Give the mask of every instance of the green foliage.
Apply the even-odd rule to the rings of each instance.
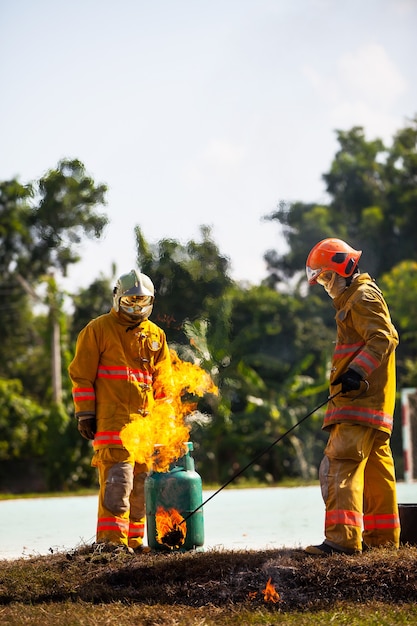
[[[0,344],[0,375],[4,380],[1,385],[0,428],[1,432],[0,457],[3,462],[1,476],[2,488],[26,490],[30,489],[61,488],[71,480],[80,482],[87,476],[90,483],[92,473],[86,462],[90,455],[87,447],[80,442],[74,423],[69,422],[68,414],[73,412],[66,372],[67,352],[66,318],[62,312],[63,296],[54,275],[65,275],[69,265],[79,261],[77,246],[84,237],[100,237],[109,219],[96,211],[97,205],[104,204],[106,186],[96,184],[85,172],[83,164],[76,160],[62,160],[55,169],[48,172],[38,182],[24,185],[15,180],[0,183],[0,323],[2,330],[2,340]],[[56,405],[54,397],[58,389],[53,388],[53,374],[59,374],[60,359],[53,365],[58,353],[52,348],[54,335],[58,328],[60,333],[63,381],[64,385],[63,404]]]
[[[108,278],[101,275],[87,287],[81,289],[72,297],[74,308],[71,320],[70,345],[74,347],[78,334],[85,325],[94,318],[108,312],[112,305],[112,293],[114,277]]]
[[[246,287],[234,283],[230,276],[230,263],[213,241],[209,227],[201,226],[201,240],[184,244],[168,238],[149,245],[139,225],[135,228],[138,267],[152,278],[157,291],[152,319],[166,331],[168,342],[184,360],[194,362],[210,373],[219,390],[219,396],[208,395],[199,401],[198,410],[191,418],[197,468],[207,483],[224,483],[250,462],[243,479],[274,483],[288,477],[301,476],[306,480],[316,477],[325,439],[320,430],[324,409],[320,409],[260,458],[259,454],[326,398],[330,361],[335,333],[334,310],[322,288],[308,289],[305,278],[305,261],[312,246],[322,238],[336,236],[363,250],[361,269],[375,275],[386,298],[401,339],[397,352],[398,386],[417,386],[417,325],[414,313],[417,309],[417,223],[415,211],[417,196],[417,117],[395,135],[389,148],[380,139],[368,140],[360,127],[336,131],[339,147],[328,172],[323,175],[329,203],[280,202],[268,219],[278,222],[288,245],[286,251],[267,250],[268,275],[260,286]],[[24,185],[15,180],[0,183],[0,324],[3,330],[0,351],[0,479],[11,475],[10,468],[24,472],[27,459],[42,488],[63,489],[93,485],[96,476],[90,465],[91,447],[79,435],[72,415],[71,388],[66,369],[72,357],[78,332],[93,318],[110,310],[114,276],[98,278],[73,296],[73,315],[63,315],[59,279],[78,258],[77,245],[83,237],[100,237],[108,220],[94,209],[104,202],[106,186],[93,183],[79,161],[63,161],[36,183]],[[62,402],[54,402],[51,384],[51,341],[58,322],[61,335],[62,379],[63,387]],[[393,437],[396,455],[401,453],[397,427]],[[43,285],[42,297],[37,296],[38,286]]]
[[[0,380],[0,490],[10,491],[18,493],[41,490],[56,491],[77,486],[82,487],[93,484],[95,474],[90,465],[91,452],[87,442],[79,436],[74,419],[69,418],[64,406],[51,404],[49,408],[45,408],[24,396],[24,389],[20,380]]]
[[[209,412],[211,419],[209,426],[196,423],[192,432],[198,466],[205,480],[212,482],[223,482],[251,462],[243,478],[275,483],[286,476],[302,474],[305,479],[310,479],[315,472],[320,438],[307,436],[310,427],[316,431],[320,428],[314,420],[301,435],[297,433],[252,464],[254,459],[302,416],[303,411],[308,412],[316,398],[327,386],[325,368],[321,367],[321,355],[307,350],[301,335],[307,330],[297,314],[302,310],[303,298],[281,294],[265,286],[244,290],[234,287],[226,292],[221,304],[211,311],[204,324],[187,322],[183,328],[190,341],[190,349],[181,353],[191,361],[190,350],[196,361],[212,374],[220,392],[218,402],[207,406],[200,402],[200,410]],[[315,375],[323,381],[321,387],[311,390]],[[307,451],[304,440],[308,440],[310,445]],[[324,328],[321,322],[318,331]]]
[[[397,349],[397,360],[402,386],[417,387],[417,370],[416,365],[417,343],[417,262],[405,260],[394,267],[380,279],[380,286],[388,303],[393,321],[397,328],[400,336],[400,343]]]
[[[86,487],[95,484],[96,473],[91,466],[91,447],[87,441],[80,437],[72,410],[70,413],[61,405],[52,404],[47,415],[47,423],[48,427],[44,442],[44,453],[43,460],[45,479],[48,490],[53,492]]]
[[[0,293],[1,297],[0,314],[0,325],[2,329],[2,341],[0,345],[0,376],[7,378],[19,378],[23,383],[26,394],[35,398],[41,403],[52,396],[49,376],[45,376],[45,372],[51,372],[51,354],[50,350],[52,327],[57,320],[62,324],[62,295],[57,293],[57,287],[53,273],[65,274],[69,265],[79,260],[76,246],[83,237],[100,236],[108,220],[95,211],[96,205],[103,204],[106,187],[102,185],[95,186],[91,178],[86,175],[83,164],[76,160],[62,160],[55,169],[50,171],[36,183],[22,185],[16,180],[0,183]],[[47,287],[46,301],[36,290],[40,284]],[[34,302],[41,312],[33,313]],[[44,315],[45,304],[49,311],[49,316]]]
[[[207,315],[208,309],[221,299],[226,289],[233,283],[228,275],[229,261],[221,255],[217,246],[211,238],[210,228],[201,227],[202,242],[189,241],[186,245],[171,239],[160,240],[157,245],[148,245],[139,227],[135,227],[138,267],[153,280],[156,291],[153,319],[166,331],[169,342],[186,343],[183,331],[184,320],[204,319]]]
[[[30,214],[29,200],[33,195],[33,188],[31,185],[23,186],[16,180],[0,182],[0,269],[2,275],[7,274],[11,266],[18,261],[21,255],[25,253],[27,247],[30,243],[30,234],[27,227]]]
[[[104,185],[95,186],[93,180],[86,175],[83,164],[76,160],[62,160],[55,170],[51,170],[35,184],[33,183],[23,186],[16,180],[0,183],[0,269],[3,277],[19,273],[27,280],[36,280],[51,269],[66,273],[69,264],[80,261],[74,246],[80,242],[83,236],[99,238],[108,221],[107,217],[96,212],[95,207],[99,204],[103,204],[106,189]]]
[[[381,278],[380,284],[390,308],[392,317],[400,328],[407,334],[404,338],[414,346],[412,347],[417,347],[417,318],[416,314],[417,308],[417,261],[404,260]]]
[[[35,323],[35,317],[28,298],[17,281],[4,280],[0,279],[0,324],[1,328],[0,357],[0,376],[4,378],[14,378],[19,376],[21,372],[25,370],[28,356],[28,350],[35,350],[41,341]]]
[[[417,260],[417,249],[415,245],[417,234],[417,222],[415,215],[417,192],[416,178],[417,170],[417,118],[413,118],[407,126],[396,134],[390,147],[386,147],[381,140],[367,140],[361,127],[355,127],[348,131],[336,131],[340,148],[336,154],[329,171],[323,175],[330,201],[326,206],[296,202],[291,204],[281,201],[276,209],[267,219],[278,221],[289,246],[289,251],[282,255],[270,250],[265,256],[270,272],[269,284],[275,284],[303,271],[308,253],[315,243],[326,237],[339,237],[346,240],[353,246],[364,251],[361,263],[377,278],[404,259]]]
[[[45,430],[45,411],[36,403],[23,396],[23,386],[19,380],[8,380],[0,379],[0,461],[7,461],[21,457],[26,458],[42,453],[41,444]]]
[[[32,210],[28,224],[33,245],[29,248],[30,258],[30,266],[25,267],[26,272],[41,274],[51,267],[65,274],[69,265],[81,260],[74,246],[79,244],[84,236],[99,238],[108,222],[106,215],[96,213],[96,206],[105,203],[106,185],[95,186],[94,181],[86,175],[84,166],[79,160],[61,160],[58,165],[57,169],[49,171],[39,182],[36,197],[37,204]]]
[[[375,205],[379,205],[383,199],[383,166],[378,160],[379,155],[384,152],[385,148],[381,140],[367,141],[362,127],[355,127],[346,132],[338,130],[336,133],[340,148],[336,154],[329,172],[323,175],[327,190],[332,199],[332,206],[338,211],[340,220],[344,222],[347,239],[353,237],[361,220],[361,213],[364,208]]]

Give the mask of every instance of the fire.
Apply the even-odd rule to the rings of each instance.
[[[271,602],[276,603],[280,601],[280,597],[274,586],[271,581],[271,578],[269,578],[266,584],[265,589],[261,590],[264,595],[264,601],[266,602],[270,601]]]
[[[156,538],[159,543],[166,545],[172,549],[181,547],[184,544],[186,536],[186,522],[183,521],[183,518],[177,510],[172,508],[165,510],[163,507],[159,506],[156,512],[155,518],[156,524]]]
[[[173,372],[174,384],[174,395],[178,398],[182,398],[186,393],[201,397],[206,393],[218,394],[218,390],[208,373],[197,365],[190,362],[182,361],[174,350],[171,350],[171,360]],[[195,401],[189,401],[185,403],[185,411],[188,412],[194,411],[198,403]]]
[[[169,402],[165,401],[157,401],[147,416],[140,416],[125,426],[120,433],[124,447],[134,456],[136,462],[156,466],[158,471],[168,471],[170,464],[185,454],[184,443],[188,441],[190,428],[185,422],[185,417],[191,414],[196,410],[198,399],[206,393],[218,394],[218,390],[208,373],[197,365],[180,359],[175,351],[171,350],[172,376],[168,386],[173,389],[172,398]],[[155,446],[158,446],[157,459],[154,454]]]

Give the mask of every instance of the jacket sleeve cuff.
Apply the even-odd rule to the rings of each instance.
[[[95,418],[95,414],[90,412],[77,412],[76,414],[75,412],[75,417],[78,421],[82,421],[88,419]]]

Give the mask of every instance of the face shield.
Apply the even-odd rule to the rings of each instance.
[[[326,271],[320,270],[320,273],[316,276],[315,281],[317,283],[325,288],[329,286],[334,279],[336,275],[336,273],[332,271],[328,270]]]
[[[307,278],[309,285],[313,285],[317,283],[317,277],[323,272],[323,268],[316,268],[314,269],[308,266],[306,266],[306,272]]]
[[[133,319],[145,319],[149,317],[153,307],[153,296],[133,295],[120,297],[119,308],[124,314]]]

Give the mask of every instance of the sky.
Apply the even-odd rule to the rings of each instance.
[[[220,253],[230,259],[232,278],[254,285],[266,277],[265,252],[270,249],[286,251],[278,222],[265,220],[281,201],[327,202],[322,175],[328,171],[338,148],[335,130],[363,126],[367,140],[379,137],[389,145],[394,134],[417,114],[417,0],[117,0],[0,0],[0,181],[17,177],[22,184],[37,180],[64,158],[78,158],[95,182],[108,185],[106,213],[110,221],[100,242],[85,240],[78,250],[82,261],[71,269],[65,286],[75,292],[102,275],[109,277],[114,263],[119,275],[136,266],[134,227],[138,225],[149,244],[168,237],[184,244],[192,239],[201,242],[200,226],[209,226]]]

